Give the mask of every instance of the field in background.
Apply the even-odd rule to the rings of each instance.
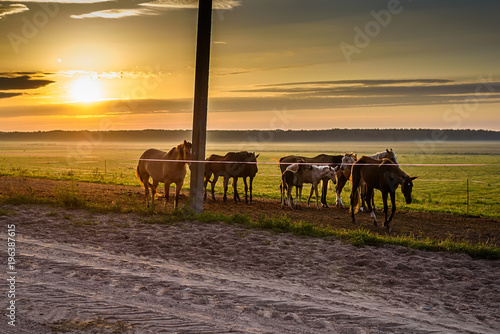
[[[292,154],[311,156],[321,153],[338,154],[353,151],[360,155],[373,153],[389,148],[393,148],[404,171],[413,176],[420,176],[415,182],[413,201],[412,205],[405,205],[399,190],[397,196],[397,207],[412,210],[466,214],[485,216],[500,217],[500,148],[497,142],[419,142],[345,142],[311,143],[238,143],[208,144],[207,154],[224,154],[229,151],[248,150],[260,153],[259,162],[259,172],[254,183],[254,196],[279,199],[279,170],[276,163],[280,157]],[[152,147],[167,150],[178,143],[119,143],[93,144],[89,142],[50,143],[46,142],[0,142],[0,175],[22,176],[128,185],[139,185],[135,175],[137,160],[145,149]],[[403,166],[406,164],[484,164],[487,166]],[[341,195],[345,205],[349,205],[350,183]],[[335,202],[334,186],[330,185],[328,201],[331,205]],[[216,187],[216,197],[221,198],[222,179]],[[376,191],[376,204],[381,208],[381,195]],[[302,198],[309,196],[309,187],[305,186]],[[239,181],[239,191],[243,192],[243,182]],[[184,187],[189,188],[189,181],[187,177]],[[467,180],[469,180],[469,191],[467,192]],[[467,193],[469,198],[469,204],[467,209]],[[231,186],[228,195],[232,196]]]

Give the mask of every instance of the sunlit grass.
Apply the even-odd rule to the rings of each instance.
[[[208,146],[207,155],[214,153],[223,154],[231,150],[247,149],[260,153],[257,178],[254,179],[253,193],[255,197],[279,199],[280,172],[277,163],[280,157],[290,154],[313,156],[320,153],[341,154],[347,151],[356,151],[358,155],[369,154],[392,147],[398,155],[398,160],[403,170],[412,176],[418,176],[413,193],[413,203],[406,206],[399,189],[397,193],[397,208],[408,210],[465,214],[493,217],[500,217],[500,150],[492,143],[442,143],[433,147],[428,144],[414,143],[340,143],[317,144],[276,144],[264,143],[257,145],[232,143]],[[31,177],[137,186],[139,185],[135,175],[137,160],[144,150],[151,147],[167,150],[177,143],[139,143],[93,144],[77,143],[0,143],[0,175]],[[453,167],[431,166],[405,166],[405,164],[471,164],[487,164],[487,166],[470,167],[458,166]],[[342,199],[345,205],[349,205],[350,183],[348,183],[342,194]],[[330,183],[328,198],[328,203],[335,204],[334,186]],[[223,191],[221,178],[215,188],[215,196],[221,198]],[[382,208],[382,203],[380,193],[375,191],[376,206]],[[240,194],[244,192],[243,182],[239,180],[238,187]],[[189,189],[189,170],[183,189]],[[469,202],[467,206],[467,179],[469,179]],[[309,187],[305,186],[303,196],[308,195]],[[232,197],[233,190],[230,184],[228,197]]]

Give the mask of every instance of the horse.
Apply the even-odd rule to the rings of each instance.
[[[296,163],[301,159],[308,163],[327,164],[331,166],[331,167],[340,166],[343,155],[331,155],[321,154],[311,158],[310,157],[296,156],[294,155],[283,157],[279,160],[281,173],[283,173],[290,164]],[[323,207],[329,207],[326,200],[327,196],[329,178],[322,178],[322,185],[321,202]]]
[[[352,152],[345,154],[342,158],[340,167],[337,171],[337,179],[338,181],[335,188],[336,190],[336,205],[339,209],[344,207],[341,197],[341,193],[345,185],[351,176],[351,166],[357,159],[357,155]]]
[[[412,200],[411,193],[412,195],[413,181],[418,177],[410,177],[397,165],[392,161],[388,159],[377,160],[367,156],[363,156],[352,165],[351,178],[352,187],[351,198],[351,214],[352,220],[356,225],[355,214],[359,209],[360,204],[358,188],[362,179],[368,187],[368,196],[376,189],[381,190],[384,207],[385,220],[384,225],[389,232],[392,230],[389,224],[393,217],[396,210],[395,197],[395,191],[400,184],[407,204],[411,204]],[[374,211],[372,209],[370,201],[367,201],[368,207],[374,220],[374,226],[378,225]],[[389,193],[391,198],[392,212],[388,219],[388,207],[387,203]]]
[[[152,200],[151,198],[152,206],[154,210],[154,200],[157,186],[161,181],[165,186],[165,194],[164,209],[169,199],[169,190],[170,184],[175,183],[176,187],[175,192],[174,209],[178,207],[179,195],[187,171],[186,168],[187,160],[191,160],[192,156],[192,144],[184,139],[184,142],[171,149],[167,152],[152,148],[147,150],[141,155],[136,171],[136,175],[145,190],[146,200],[146,204],[149,209],[149,188],[151,188]],[[149,181],[150,176],[153,181],[152,185]],[[178,162],[171,160],[180,160]]]
[[[391,149],[387,149],[384,151],[375,153],[375,154],[368,156],[370,157],[379,160],[386,158],[390,160],[397,165],[399,165],[398,161],[397,160],[396,155],[393,150],[392,147]]]
[[[345,185],[350,178],[351,170],[350,166],[357,160],[357,155],[352,152],[346,153],[342,159],[342,162],[340,168],[337,173],[338,182],[336,186],[336,206],[341,208],[344,207],[343,203],[341,199],[341,193]],[[380,159],[387,158],[394,162],[395,164],[399,165],[395,154],[392,148],[381,152],[378,152],[374,154],[369,156],[369,157],[380,160]],[[375,209],[374,197],[368,198],[367,199],[365,195],[367,190],[365,185],[362,181],[361,185],[362,193],[361,191],[362,196],[361,197],[362,201],[361,210],[366,209],[365,201],[370,200],[373,207]]]
[[[310,208],[310,200],[314,191],[316,196],[316,204],[318,209],[321,210],[321,207],[318,202],[318,184],[324,179],[330,179],[336,185],[336,173],[339,167],[337,166],[334,168],[330,166],[326,166],[322,165],[323,166],[312,165],[310,169],[306,169],[303,173],[303,183],[310,183],[312,184],[309,197],[306,205]],[[299,207],[301,202],[301,196],[299,199]]]
[[[207,193],[207,185],[209,181],[211,184],[212,199],[215,200],[214,189],[216,182],[220,176],[224,176],[224,192],[223,201],[227,202],[227,191],[229,179],[233,177],[234,200],[236,204],[240,199],[237,189],[237,179],[242,176],[245,186],[245,199],[246,203],[251,204],[253,198],[252,193],[253,179],[258,171],[256,160],[259,155],[245,151],[239,152],[229,152],[224,156],[213,154],[205,160],[209,163],[205,163],[205,180],[204,185],[205,191],[204,196],[206,199]],[[250,202],[248,199],[248,190],[250,190]],[[250,187],[248,187],[247,178],[249,178]],[[210,181],[211,175],[214,175],[214,179]],[[208,162],[213,161],[212,164]]]
[[[340,173],[345,177],[341,180],[345,180],[341,185],[337,184],[336,188],[337,202],[337,207],[344,207],[340,196],[344,186],[347,180],[351,178],[351,167],[357,160],[357,155],[352,152],[346,153],[342,159],[342,163],[337,174]],[[366,197],[368,190],[365,182],[362,179],[360,183],[361,201],[361,206],[360,211],[366,211],[368,210],[367,206],[365,202],[367,201],[371,201],[372,206],[375,210],[374,197],[369,198]]]
[[[243,169],[240,175],[243,179],[244,184],[245,188],[245,202],[248,204],[252,204],[253,200],[253,191],[252,189],[253,185],[253,181],[258,171],[257,163],[257,159],[260,154],[255,155],[255,152],[248,154],[246,162],[251,162],[245,164]],[[237,191],[237,187],[235,187],[235,191],[239,200],[239,197]],[[249,189],[249,197],[246,195]],[[249,181],[247,185],[247,177]]]
[[[300,208],[300,207],[297,201],[301,198],[302,187],[303,183],[303,172],[307,169],[313,168],[309,165],[305,165],[305,161],[301,158],[297,163],[289,165],[282,174],[281,179],[281,208],[284,209],[285,203],[285,191],[289,207],[293,210],[291,191],[294,186],[296,187],[296,195],[295,204],[296,208]]]

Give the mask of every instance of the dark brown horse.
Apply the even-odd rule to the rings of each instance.
[[[351,176],[352,187],[351,198],[351,214],[353,223],[356,223],[355,214],[359,209],[360,201],[358,188],[362,179],[366,183],[368,199],[375,188],[382,192],[385,217],[384,225],[388,231],[391,231],[390,223],[396,210],[395,197],[395,191],[400,184],[407,204],[411,204],[412,200],[411,193],[412,195],[413,181],[418,177],[411,177],[401,170],[398,165],[394,164],[391,160],[387,159],[377,160],[363,155],[352,167]],[[374,222],[375,226],[378,226],[376,217],[372,209],[370,200],[367,204]],[[391,197],[392,213],[388,219],[388,203],[387,205],[388,193]]]
[[[239,152],[229,152],[224,156],[214,154],[206,159],[207,163],[205,163],[205,199],[207,195],[207,185],[210,181],[211,187],[212,199],[215,201],[214,188],[220,175],[224,177],[224,192],[223,201],[227,202],[227,191],[229,179],[233,177],[234,201],[237,203],[240,199],[237,189],[237,179],[242,176],[245,186],[245,202],[251,204],[253,198],[252,194],[253,180],[258,171],[256,160],[259,155],[245,151]],[[210,178],[214,174],[214,178],[211,182]],[[247,178],[249,178],[249,186],[248,188]],[[248,189],[251,195],[248,198]],[[213,163],[208,162],[213,161]]]
[[[178,207],[179,194],[185,178],[187,160],[191,160],[192,154],[192,143],[185,141],[166,152],[156,149],[147,149],[141,156],[136,171],[136,175],[145,190],[147,208],[149,205],[149,188],[151,188],[152,197],[151,202],[154,209],[154,200],[157,186],[161,182],[165,184],[165,197],[164,208],[169,199],[169,189],[171,183],[175,183],[176,187],[175,195],[174,208]],[[150,176],[153,181],[152,185],[149,181]],[[178,163],[174,160],[180,160]]]
[[[292,155],[280,158],[280,169],[282,174],[286,169],[289,165],[299,162],[302,158],[306,163],[323,164],[327,164],[332,167],[340,166],[342,159],[343,155],[331,155],[321,154],[312,158],[308,157],[298,156]],[[328,182],[330,178],[326,177],[322,179],[322,187],[321,202],[324,207],[329,207],[326,200],[328,188]],[[339,179],[338,182],[342,182]],[[345,184],[347,180],[343,183]],[[336,175],[339,176],[339,174]]]

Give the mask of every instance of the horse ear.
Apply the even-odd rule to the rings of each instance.
[[[256,155],[256,157],[257,159],[260,155],[260,153]]]
[[[412,181],[418,178],[418,176],[414,176],[416,177],[411,177],[411,179]]]
[[[185,139],[183,143],[185,146],[187,143],[187,141]]]
[[[390,153],[388,148],[387,150],[386,148],[386,152],[389,153]]]

